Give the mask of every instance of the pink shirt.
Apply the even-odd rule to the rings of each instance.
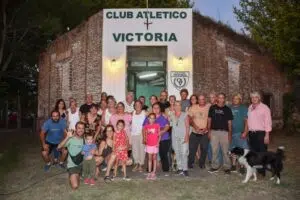
[[[271,114],[270,110],[268,106],[262,103],[259,103],[254,109],[253,104],[249,106],[248,111],[248,127],[250,131],[263,131],[270,132],[272,129],[272,123]]]
[[[113,114],[110,118],[110,124],[113,125],[115,130],[117,130],[116,125],[119,119],[120,120],[124,120],[125,122],[125,130],[128,136],[131,132],[131,128],[132,116],[130,114],[126,113],[122,115],[117,114]]]
[[[144,126],[144,129],[146,133],[146,145],[149,146],[154,146],[158,145],[159,135],[160,129],[160,125],[156,123],[154,124],[148,124]]]

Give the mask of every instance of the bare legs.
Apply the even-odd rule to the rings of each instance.
[[[80,178],[79,174],[71,174],[69,177],[70,184],[72,189],[75,190],[79,187]]]

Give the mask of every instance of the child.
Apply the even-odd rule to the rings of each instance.
[[[95,179],[94,181],[96,167],[96,163],[94,158],[97,148],[96,144],[94,143],[93,136],[95,134],[91,133],[87,133],[85,136],[85,143],[82,148],[82,154],[84,155],[83,168],[84,184],[96,185],[95,184]]]
[[[123,179],[126,180],[130,180],[126,173],[126,165],[128,158],[128,151],[129,141],[126,133],[124,129],[125,128],[125,124],[124,120],[118,120],[116,126],[117,129],[114,135],[113,141],[114,140],[113,150],[116,156],[116,158],[114,170],[114,175],[116,178],[117,172],[117,170],[119,165],[119,161],[121,161],[122,169],[124,170],[122,170],[124,174]]]
[[[148,174],[146,179],[150,180],[154,180],[156,179],[157,161],[157,157],[158,149],[160,138],[160,128],[159,124],[155,123],[156,117],[157,116],[153,113],[152,113],[148,115],[149,124],[145,125],[143,129],[144,143],[146,146],[145,151],[146,149],[146,153],[148,153]],[[152,162],[153,164],[153,172],[152,169]],[[152,174],[151,172],[152,170]]]

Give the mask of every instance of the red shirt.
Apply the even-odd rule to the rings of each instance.
[[[146,145],[149,146],[157,146],[159,141],[157,140],[159,139],[160,125],[156,123],[154,124],[148,124],[144,126],[144,127],[146,134]]]

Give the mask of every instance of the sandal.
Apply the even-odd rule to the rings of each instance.
[[[104,182],[107,183],[112,182],[112,181],[111,177],[107,176],[104,177]]]

